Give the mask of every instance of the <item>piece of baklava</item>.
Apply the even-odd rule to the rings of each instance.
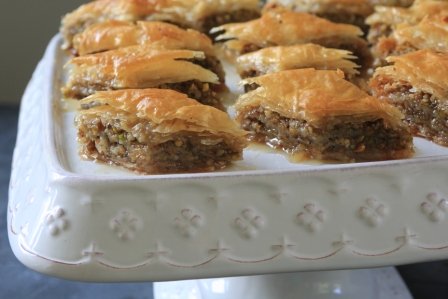
[[[448,12],[448,2],[444,1],[430,1],[416,0],[412,6],[408,8],[399,7],[377,6],[375,8],[375,12],[366,19],[366,23],[370,26],[368,37],[368,41],[373,45],[375,45],[381,37],[388,37],[396,27],[400,24],[414,25],[420,22],[424,17],[444,12]]]
[[[342,71],[305,69],[278,72],[258,77],[243,80],[243,84],[256,84],[257,88],[240,96],[236,104],[237,118],[243,129],[250,131],[250,137],[254,142],[264,143],[287,152],[295,159],[315,159],[327,161],[356,162],[408,158],[413,154],[412,137],[408,129],[401,120],[402,116],[398,109],[387,103],[370,96],[351,83],[345,80]]]
[[[280,7],[264,10],[261,18],[249,22],[236,24],[229,24],[214,28],[211,32],[221,32],[216,41],[224,42],[224,47],[233,54],[238,56],[264,48],[275,46],[285,46],[308,43],[314,43],[329,48],[343,49],[351,52],[359,58],[358,65],[367,66],[371,63],[371,54],[366,41],[361,38],[362,32],[360,28],[352,25],[335,23],[319,17],[306,13],[293,12]]]
[[[71,12],[65,15],[62,20],[60,31],[64,39],[64,43],[63,48],[71,48],[73,39],[75,35],[84,31],[88,26],[110,20],[133,21],[141,20],[156,12],[156,1],[146,0],[96,0],[83,5]]]
[[[399,25],[390,36],[381,38],[373,50],[375,61],[374,65],[378,66],[382,66],[386,65],[386,57],[401,55],[421,49],[429,49],[441,52],[448,52],[448,15],[446,12],[445,14],[433,15],[425,17],[421,22],[416,25]]]
[[[78,99],[88,96],[97,91],[139,88],[154,88],[171,89],[182,92],[204,104],[223,109],[218,93],[222,88],[217,75],[210,70],[201,66],[205,58],[204,52],[185,50],[170,50],[156,49],[144,46],[132,46],[100,53],[72,58],[67,65],[69,69],[67,82],[63,89],[63,95],[68,98],[74,98]]]
[[[429,139],[441,145],[448,146],[448,54],[427,50],[421,50],[400,56],[396,56],[387,58],[388,62],[394,64],[377,69],[370,83],[373,94],[379,98],[389,102],[399,108],[405,115],[405,122],[410,126],[412,134]]]
[[[74,35],[83,31],[90,25],[103,22],[107,20],[117,20],[130,21],[147,20],[166,21],[187,28],[193,28],[207,34],[212,27],[231,22],[247,21],[256,18],[260,15],[259,0],[209,0],[205,1],[187,0],[180,1],[178,0],[97,0],[81,6],[77,9],[65,16],[62,21],[61,32],[65,40],[65,48],[71,47],[72,39]]]
[[[181,93],[172,90],[152,89],[143,89],[139,90],[127,90],[98,92],[80,101],[81,109],[75,121],[78,131],[78,139],[80,146],[80,153],[83,158],[119,165],[134,171],[147,174],[214,171],[222,169],[228,166],[234,161],[241,160],[243,150],[247,145],[246,132],[238,128],[237,124],[225,113],[212,107],[203,105]]]
[[[204,34],[192,29],[183,29],[175,25],[167,23],[154,21],[155,22],[140,21],[136,23],[111,20],[101,23],[92,25],[83,32],[75,36],[73,42],[73,49],[75,54],[81,55],[92,54],[124,47],[136,45],[145,45],[155,48],[175,50],[182,49],[204,52],[206,56],[203,66],[211,70],[218,75],[223,83],[225,75],[220,61],[216,56],[214,48],[211,39]]]
[[[260,17],[261,4],[259,0],[208,0],[204,1],[190,0],[157,0],[160,2],[164,2],[164,4],[158,6],[158,11],[147,19],[154,20],[164,21],[179,25],[188,28],[192,28],[208,34],[211,28],[229,23],[244,22]]]
[[[369,0],[267,0],[268,5],[281,5],[293,11],[310,13],[337,23],[345,23],[355,25],[363,29],[363,31],[367,32],[367,28],[365,24],[365,18],[373,12],[373,7]]]
[[[253,52],[245,54],[237,58],[237,69],[241,78],[246,78],[259,76],[280,71],[305,68],[313,68],[321,70],[335,70],[339,69],[343,71],[347,79],[354,79],[359,73],[357,64],[352,61],[356,58],[351,52],[344,50],[327,48],[314,44],[303,44],[299,45],[270,47]]]

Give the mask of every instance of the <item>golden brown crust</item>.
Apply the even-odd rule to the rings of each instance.
[[[189,0],[165,0],[163,4],[158,5],[158,11],[150,16],[149,19],[167,21],[178,24],[197,29],[201,21],[207,17],[210,16],[222,13],[229,13],[240,10],[257,11],[257,13],[260,9],[259,0],[209,0],[205,1]]]
[[[309,69],[300,69],[280,72],[259,77],[243,80],[243,84],[258,84],[258,88],[241,96],[236,104],[237,111],[250,107],[255,107],[259,106],[278,113],[288,118],[304,120],[316,127],[322,127],[327,124],[336,122],[340,119],[348,118],[352,122],[361,122],[379,119],[384,119],[385,123],[393,127],[401,124],[402,115],[398,110],[385,102],[372,97],[351,83],[343,79],[344,75],[341,71],[333,71]]]
[[[372,53],[376,56],[375,63],[376,66],[383,66],[387,65],[386,58],[389,56],[394,56],[406,54],[421,49],[431,49],[437,51],[444,52],[448,52],[448,16],[447,12],[442,14],[426,16],[421,22],[416,25],[402,24],[398,25],[396,29],[387,37],[381,37],[372,49]]]
[[[100,111],[105,112],[117,113],[121,111],[138,118],[147,120],[154,124],[154,132],[161,133],[173,133],[182,131],[191,132],[202,132],[206,131],[215,134],[229,134],[239,139],[245,145],[245,140],[246,132],[240,129],[234,121],[230,119],[226,113],[210,106],[203,105],[181,93],[172,90],[156,89],[139,89],[135,90],[130,89],[126,90],[98,92],[80,101],[80,105],[87,105],[93,102],[98,106],[79,112],[82,114],[94,114]]]
[[[224,41],[227,48],[240,53],[246,45],[255,45],[261,48],[272,46],[285,45],[291,45],[311,42],[314,40],[319,40],[336,37],[339,39],[357,39],[362,35],[362,31],[356,26],[345,24],[337,24],[310,14],[293,12],[280,8],[267,10],[263,13],[262,17],[256,20],[248,22],[235,24],[229,24],[213,28],[212,32],[224,32],[217,37],[217,41]]]
[[[272,73],[285,70],[304,68],[312,68],[333,70],[340,69],[346,74],[351,75],[355,75],[359,74],[357,64],[350,60],[357,58],[348,51],[336,49],[331,49],[313,44],[304,44],[300,45],[270,47],[238,57],[236,65],[240,74],[254,70],[262,74]]]
[[[83,5],[63,18],[61,26],[61,32],[65,39],[65,48],[71,47],[73,35],[81,32],[90,25],[95,24],[109,20],[116,20],[129,21],[146,20],[166,21],[187,27],[201,29],[199,24],[202,19],[215,14],[240,10],[250,10],[259,11],[259,0],[211,0],[205,1],[185,0],[181,1],[177,0],[97,0]]]
[[[80,55],[84,55],[135,45],[149,45],[154,48],[173,49],[184,49],[196,51],[202,51],[209,55],[214,55],[214,51],[212,41],[206,35],[194,30],[190,29],[185,30],[175,25],[161,22],[150,22],[140,21],[136,23],[111,20],[91,26],[81,33],[75,36],[73,43],[75,51]]]
[[[448,2],[442,1],[415,1],[411,7],[407,8],[399,7],[377,6],[375,8],[375,12],[366,19],[366,23],[370,25],[383,24],[394,27],[400,24],[416,24],[422,20],[425,16],[437,14],[443,11],[448,11]]]
[[[142,19],[156,11],[155,0],[96,0],[83,5],[72,12],[65,15],[62,20],[61,28],[61,32],[65,40],[65,47],[67,48],[71,46],[72,39],[74,35],[81,32],[90,25],[102,22],[108,20],[134,21]]]
[[[430,49],[443,52],[448,52],[448,13],[443,14],[427,16],[421,22],[416,25],[406,25],[404,24],[400,26],[392,33],[391,38],[393,38],[399,46],[405,44],[409,45],[416,49]]]
[[[386,59],[390,63],[394,63],[392,65],[376,69],[372,80],[376,80],[380,77],[388,77],[395,81],[405,81],[412,85],[416,90],[420,90],[430,94],[434,94],[438,98],[442,100],[448,100],[448,83],[447,79],[448,69],[448,53],[440,53],[430,50],[420,50],[400,56],[392,56]]]
[[[143,46],[133,46],[96,54],[77,57],[70,60],[68,64],[71,68],[69,74],[69,80],[64,90],[69,90],[76,85],[98,84],[108,86],[108,89],[141,88],[155,87],[162,84],[183,82],[191,80],[219,84],[219,80],[216,74],[188,60],[201,60],[205,58],[204,52],[199,52],[187,50],[164,50]]]
[[[373,7],[369,0],[268,0],[267,3],[270,4],[278,4],[286,7],[289,9],[300,12],[306,12],[316,14],[331,13],[329,14],[338,13],[346,13],[360,15],[366,17],[373,12]]]

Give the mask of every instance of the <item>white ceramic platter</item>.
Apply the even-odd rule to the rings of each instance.
[[[52,40],[23,97],[16,150],[14,154],[8,210],[8,228],[11,246],[19,260],[32,269],[55,276],[86,281],[132,281],[188,279],[223,276],[235,276],[293,271],[340,269],[383,266],[448,258],[448,150],[421,139],[415,139],[417,153],[414,159],[388,162],[349,164],[291,164],[283,155],[254,148],[246,151],[244,160],[228,170],[216,173],[146,176],[138,175],[117,168],[80,160],[77,153],[72,111],[59,99],[64,55],[59,49],[60,40],[58,36]]]

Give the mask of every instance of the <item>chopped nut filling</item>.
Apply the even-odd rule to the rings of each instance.
[[[182,131],[174,134],[164,134],[154,132],[154,125],[149,122],[140,121],[135,119],[131,121],[118,118],[111,118],[107,115],[94,116],[89,114],[78,117],[76,121],[78,128],[78,138],[81,145],[81,153],[85,158],[114,163],[135,171],[149,174],[159,173],[193,172],[212,171],[222,169],[228,166],[231,162],[242,158],[242,148],[229,138],[218,137],[206,132],[199,133]]]
[[[321,128],[314,127],[304,120],[286,118],[275,112],[258,107],[244,112],[241,123],[243,129],[250,131],[252,140],[261,143],[265,143],[273,147],[282,149],[289,153],[303,153],[311,159],[348,162],[359,161],[368,161],[394,159],[405,157],[412,151],[412,138],[405,132],[388,128],[381,119],[360,123],[341,122]]]
[[[401,110],[405,117],[404,121],[410,126],[411,132],[415,135],[424,137],[442,145],[448,146],[448,102],[437,98],[433,95],[414,88],[408,82],[402,81],[393,81],[385,77],[373,81],[373,93],[380,98],[388,101]]]

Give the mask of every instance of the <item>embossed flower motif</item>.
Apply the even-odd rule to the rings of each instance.
[[[135,237],[135,234],[141,225],[141,221],[133,212],[126,210],[122,211],[115,217],[111,220],[110,225],[111,229],[115,232],[120,239],[124,241],[131,240]]]
[[[174,225],[178,230],[181,234],[187,237],[191,237],[195,235],[200,227],[203,225],[203,220],[201,216],[190,209],[183,209],[181,212],[181,216],[174,219]]]
[[[298,213],[296,218],[299,225],[303,226],[305,228],[310,232],[314,232],[318,231],[321,227],[321,226],[325,221],[325,212],[317,207],[314,203],[309,203],[304,206],[303,210],[299,213]]]
[[[236,218],[234,222],[235,226],[242,236],[249,239],[255,237],[258,233],[260,229],[264,226],[265,222],[264,218],[260,215],[257,214],[254,210],[250,209],[246,209],[241,212],[241,216]]]
[[[448,212],[448,199],[442,198],[439,194],[435,193],[429,193],[426,197],[426,199],[420,206],[422,213],[426,215],[431,221],[436,222],[440,222],[445,219],[446,215]]]
[[[365,205],[360,208],[358,212],[360,218],[364,220],[367,224],[371,226],[376,227],[382,223],[384,219],[387,215],[387,207],[376,199],[374,198],[368,198]]]
[[[68,229],[69,225],[69,223],[67,219],[66,218],[66,214],[65,210],[60,207],[56,207],[47,213],[46,222],[49,231],[52,236],[56,236]]]

